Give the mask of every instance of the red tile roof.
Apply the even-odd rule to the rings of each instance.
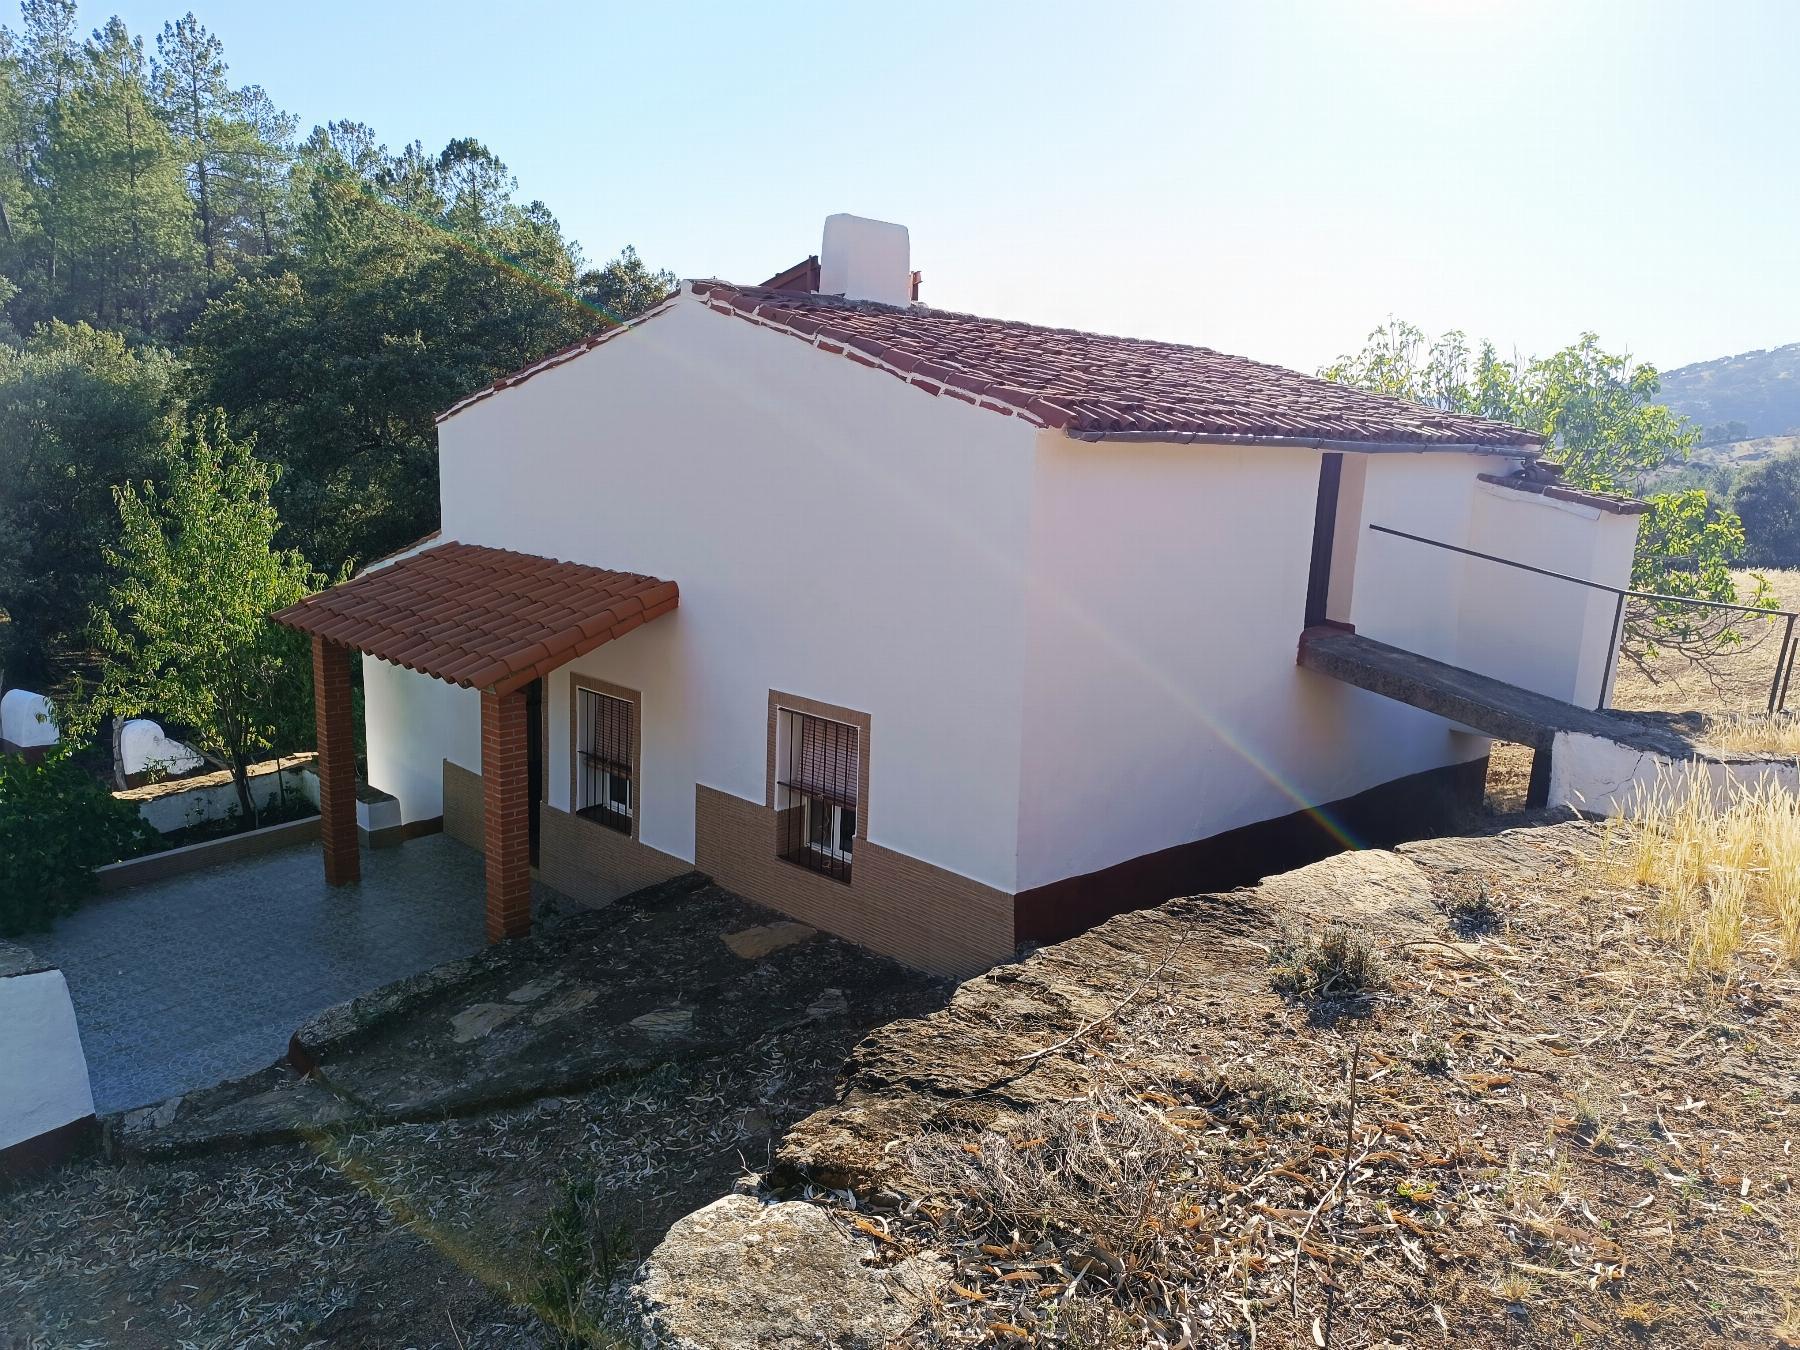
[[[582,654],[678,607],[678,587],[674,582],[493,548],[453,542],[440,544],[313,595],[271,616],[276,622],[464,687],[510,693]]]
[[[1412,449],[1453,448],[1534,455],[1543,439],[1514,426],[1424,407],[1200,347],[1092,334],[929,309],[847,301],[838,297],[700,281],[690,285],[711,307],[781,330],[829,352],[887,371],[930,393],[947,395],[1085,439],[1190,440]]]
[[[1592,507],[1605,513],[1617,515],[1637,515],[1649,513],[1653,508],[1649,502],[1619,494],[1572,489],[1556,480],[1557,468],[1540,463],[1504,476],[1488,473],[1476,475],[1480,481],[1521,492],[1544,496],[1551,499]]]

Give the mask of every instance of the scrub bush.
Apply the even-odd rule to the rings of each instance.
[[[0,938],[48,929],[55,918],[73,911],[95,887],[94,868],[139,853],[156,837],[131,804],[118,801],[60,752],[32,765],[17,755],[0,755]]]

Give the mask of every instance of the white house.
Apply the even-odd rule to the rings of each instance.
[[[1517,428],[1411,405],[1201,348],[1036,327],[921,307],[903,228],[839,215],[828,221],[821,255],[759,287],[692,281],[654,310],[468,396],[440,418],[441,533],[278,616],[314,636],[328,873],[354,880],[356,836],[331,826],[351,805],[348,650],[362,651],[369,781],[396,796],[408,828],[441,827],[488,852],[490,934],[527,927],[528,849],[546,885],[595,904],[694,866],[749,898],[926,969],[967,974],[1105,914],[1242,878],[1258,865],[1416,827],[1479,789],[1489,741],[1440,717],[1301,668],[1295,656],[1303,630],[1332,623],[1571,702],[1600,702],[1609,665],[1611,597],[1435,546],[1451,545],[1617,586],[1628,581],[1637,505],[1565,490],[1535,463],[1541,442]]]

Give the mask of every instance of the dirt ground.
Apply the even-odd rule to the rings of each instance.
[[[309,1142],[117,1167],[94,1158],[0,1196],[0,1347],[531,1346],[560,1344],[539,1312],[556,1317],[555,1275],[542,1231],[558,1207],[578,1220],[563,1238],[590,1271],[628,1270],[677,1218],[727,1192],[742,1173],[767,1168],[775,1141],[791,1122],[827,1101],[849,1050],[870,1027],[942,1005],[947,987],[821,935],[752,961],[725,954],[754,983],[790,983],[813,970],[824,989],[812,1016],[786,1019],[723,1054],[716,1039],[695,1052],[626,1065],[596,1089],[453,1119],[310,1137]],[[597,983],[628,942],[624,934],[610,947],[594,946]],[[709,1016],[704,980],[694,979],[695,1018]],[[656,914],[625,920],[620,923],[656,932]],[[693,932],[680,941],[718,945],[719,937]],[[571,1034],[597,1036],[596,1027],[570,1020]],[[569,974],[568,952],[552,974]],[[725,908],[741,923],[739,901]]]
[[[842,1103],[799,1125],[781,1147],[783,1168],[855,1194],[871,1252],[892,1261],[926,1249],[948,1256],[955,1271],[916,1339],[922,1345],[1701,1346],[1800,1346],[1800,1207],[1794,1134],[1800,1122],[1800,975],[1756,932],[1726,978],[1697,977],[1649,923],[1654,897],[1605,864],[1606,832],[1579,824],[1340,856],[1230,896],[1200,897],[1120,919],[961,990],[945,1013],[877,1032],[856,1050]]]

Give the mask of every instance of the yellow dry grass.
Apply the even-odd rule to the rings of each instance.
[[[1743,644],[1714,661],[1712,671],[1703,670],[1688,658],[1674,651],[1660,651],[1644,670],[1622,656],[1613,696],[1613,707],[1635,711],[1696,711],[1720,717],[1764,710],[1780,646],[1782,621],[1747,617],[1740,626]],[[1800,611],[1800,570],[1770,570],[1759,573],[1766,579],[1781,609]],[[1735,573],[1741,595],[1749,595],[1755,587],[1751,572]]]
[[[1731,714],[1710,719],[1706,726],[1705,739],[1708,744],[1719,749],[1749,753],[1800,757],[1800,718],[1792,714],[1773,716],[1749,714]]]
[[[1781,962],[1800,965],[1800,798],[1773,783],[1718,788],[1699,770],[1668,774],[1640,799],[1629,817],[1630,829],[1610,831],[1608,854],[1628,882],[1652,895],[1651,924],[1660,936],[1686,950],[1689,970],[1700,974],[1727,976],[1739,955],[1752,945],[1770,947]]]

